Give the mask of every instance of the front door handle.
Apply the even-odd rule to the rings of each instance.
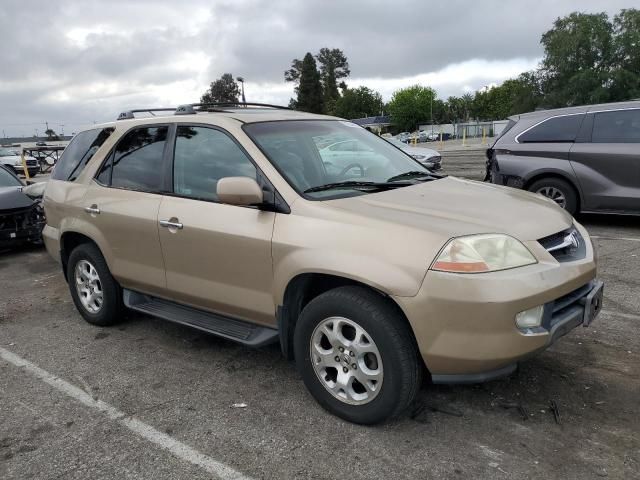
[[[166,228],[182,230],[183,228],[183,224],[176,221],[172,221],[173,219],[169,220],[159,220],[160,227],[161,226]]]
[[[95,203],[89,207],[87,207],[83,210],[86,210],[84,211],[92,215],[95,215],[100,214],[100,210]]]

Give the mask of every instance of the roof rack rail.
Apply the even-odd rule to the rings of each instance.
[[[261,107],[277,109],[292,110],[288,107],[278,105],[253,102],[214,102],[212,103],[198,103],[182,105],[177,108],[175,114],[180,115],[193,114],[199,111],[218,112],[224,112],[224,110],[215,107],[239,107],[243,108],[256,106]],[[198,110],[195,110],[197,106]]]
[[[291,108],[283,106],[263,103],[249,102],[216,102],[214,103],[202,103],[184,104],[177,107],[138,109],[125,111],[120,113],[117,120],[135,119],[135,113],[148,113],[155,114],[152,112],[164,112],[173,111],[175,115],[186,115],[195,114],[199,112],[225,112],[224,108],[235,107],[245,108],[248,107],[261,107],[288,110],[292,110]]]
[[[137,109],[125,111],[121,112],[118,116],[117,120],[135,119],[135,113],[139,113],[144,112],[154,114],[153,112],[172,111],[177,110],[173,107],[169,107],[167,108],[157,108]]]

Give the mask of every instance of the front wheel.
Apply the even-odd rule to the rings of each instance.
[[[311,301],[302,311],[294,334],[294,349],[297,366],[307,388],[317,401],[328,411],[348,421],[363,424],[374,424],[401,414],[414,400],[421,384],[422,368],[415,342],[406,321],[397,309],[376,293],[361,287],[348,286],[334,289],[320,295]]]

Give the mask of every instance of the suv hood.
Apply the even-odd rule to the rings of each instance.
[[[329,201],[327,204],[359,215],[441,234],[447,238],[478,233],[506,233],[522,241],[535,240],[569,228],[573,222],[571,215],[544,197],[517,189],[451,177],[377,193]]]

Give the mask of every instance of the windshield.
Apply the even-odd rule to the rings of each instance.
[[[0,168],[0,187],[7,187],[22,186],[21,182],[4,168]]]
[[[298,120],[254,123],[243,127],[252,138],[297,192],[313,199],[324,199],[366,194],[377,190],[362,188],[362,183],[384,184],[401,175],[410,172],[427,175],[432,173],[419,163],[381,138],[350,122],[334,120]],[[308,191],[320,187],[341,184],[324,190]],[[399,187],[408,185],[404,183],[393,185]]]
[[[0,148],[0,156],[4,157],[7,156],[18,156],[21,154],[17,151],[12,149],[3,148]]]

